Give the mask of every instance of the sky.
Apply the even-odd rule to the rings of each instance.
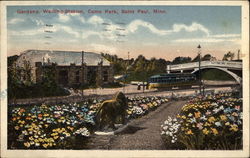
[[[14,55],[29,49],[50,50],[91,51],[90,52],[115,54],[123,58],[128,58],[128,51],[130,58],[135,58],[141,54],[149,59],[153,57],[171,60],[178,56],[187,56],[194,58],[198,53],[197,47],[200,43],[202,55],[210,54],[220,60],[227,51],[236,52],[241,48],[241,6],[116,6],[86,5],[70,6],[66,6],[7,6],[7,42],[8,56]]]

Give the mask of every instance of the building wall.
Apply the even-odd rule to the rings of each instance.
[[[63,84],[64,86],[68,86],[70,87],[76,85],[85,84],[89,84],[90,80],[88,77],[90,75],[95,75],[96,79],[100,86],[107,83],[111,83],[114,82],[113,65],[109,66],[102,66],[102,64],[98,64],[97,66],[86,66],[85,64],[82,66],[77,66],[74,64],[69,65],[71,66],[66,66],[54,65],[55,66],[55,70],[54,74],[56,82],[59,84]],[[35,72],[32,77],[34,77],[36,82],[38,82],[42,81],[42,76],[46,69],[51,69],[52,65],[42,65],[42,63],[41,62],[37,62],[35,68]],[[96,73],[94,74],[87,74],[89,73]]]

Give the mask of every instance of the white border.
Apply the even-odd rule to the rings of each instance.
[[[182,6],[189,5],[197,5],[228,6],[242,6],[242,52],[244,56],[243,59],[243,106],[244,115],[243,122],[243,137],[244,143],[243,150],[237,151],[201,151],[193,150],[187,151],[159,150],[155,151],[153,150],[114,150],[110,151],[106,150],[41,150],[7,150],[7,124],[3,122],[7,122],[7,97],[1,99],[1,157],[248,157],[249,155],[249,68],[249,3],[246,1],[212,1],[183,1],[179,2],[173,1],[169,1],[165,2],[161,1],[90,1],[81,2],[77,1],[66,2],[52,1],[28,1],[22,2],[18,1],[10,1],[8,2],[1,2],[1,59],[1,92],[7,88],[7,45],[7,36],[6,13],[6,6],[29,5],[165,5],[169,6],[174,5]]]

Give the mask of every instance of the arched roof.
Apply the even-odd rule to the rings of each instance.
[[[50,61],[52,63],[57,63],[57,65],[62,66],[67,66],[71,64],[80,65],[81,65],[82,61],[82,52],[72,51],[59,51],[41,50],[27,50],[23,52],[22,52],[20,56],[17,61],[17,63],[20,67],[23,62],[23,60],[29,61],[30,62],[32,66],[36,63],[34,62],[46,62]],[[103,62],[103,66],[109,66],[110,64],[110,62],[101,56],[101,54],[90,52],[84,52],[84,64],[85,62],[87,66],[96,66],[99,64],[97,63]]]

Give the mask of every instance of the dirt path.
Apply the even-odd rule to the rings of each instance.
[[[140,118],[133,120],[129,122],[127,128],[120,133],[116,135],[103,136],[97,135],[93,136],[90,140],[88,145],[89,149],[107,149],[114,150],[118,149],[129,150],[161,150],[165,149],[164,145],[161,138],[160,132],[160,125],[166,120],[168,116],[175,116],[179,112],[181,108],[185,103],[185,101],[173,101],[175,102],[167,103],[162,105],[154,111],[149,113],[149,114]]]

